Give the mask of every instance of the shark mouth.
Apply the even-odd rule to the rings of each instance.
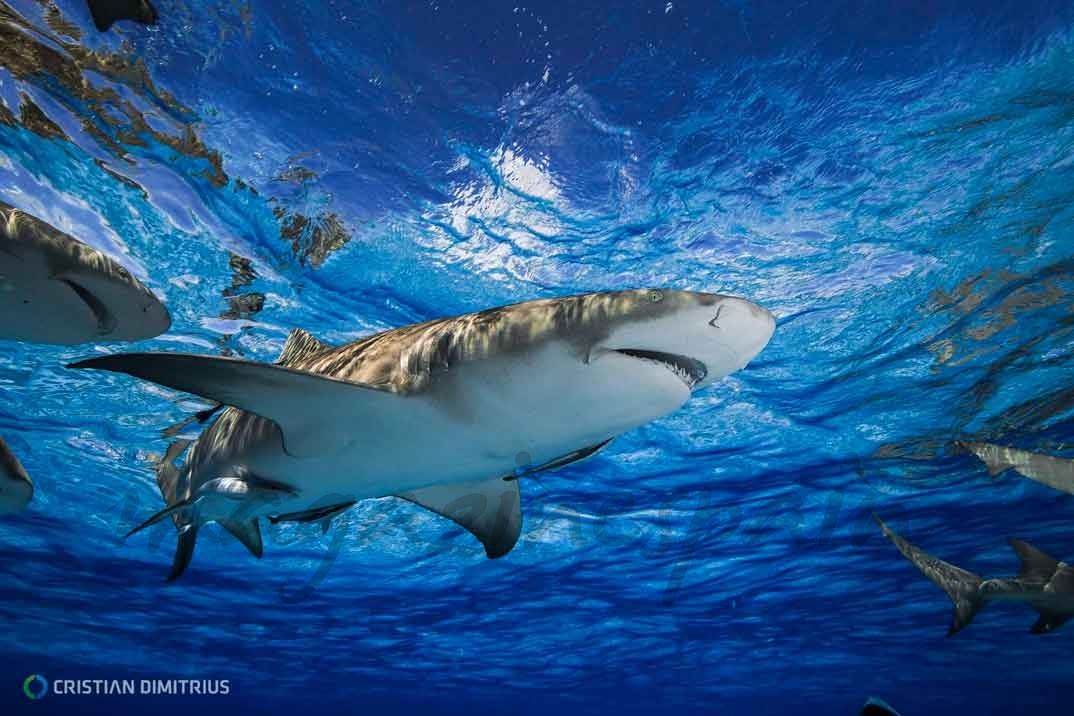
[[[703,362],[686,356],[656,351],[632,349],[614,349],[619,353],[640,360],[664,366],[686,384],[691,390],[707,376],[707,368]]]

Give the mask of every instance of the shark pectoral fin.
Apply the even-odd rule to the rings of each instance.
[[[1035,634],[1043,634],[1051,632],[1061,626],[1074,617],[1074,613],[1062,613],[1045,610],[1039,610],[1040,616],[1030,629],[1030,633]]]
[[[1018,578],[1027,579],[1037,578],[1046,580],[1050,579],[1055,572],[1059,563],[1055,558],[1025,542],[1014,538],[1009,538],[1008,541],[1022,562]]]
[[[516,544],[520,535],[522,520],[518,482],[495,478],[484,481],[435,486],[398,495],[402,498],[419,505],[455,522],[469,531],[482,543],[489,558],[493,559],[506,555]]]
[[[191,393],[262,416],[275,422],[282,431],[285,451],[295,457],[310,457],[339,450],[345,437],[331,427],[338,425],[372,424],[388,420],[405,399],[383,388],[338,380],[281,366],[239,359],[180,353],[126,353],[88,359],[67,366],[73,368],[89,368],[124,373],[171,388]]]
[[[259,559],[263,556],[263,543],[258,522],[255,518],[245,522],[238,520],[230,520],[222,522],[223,527],[246,547],[252,555]]]

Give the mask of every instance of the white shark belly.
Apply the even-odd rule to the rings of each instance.
[[[286,509],[339,497],[340,501],[394,495],[433,485],[457,483],[507,476],[520,467],[535,466],[598,443],[674,411],[690,397],[689,387],[668,370],[609,351],[593,355],[588,363],[564,343],[551,343],[535,351],[462,364],[437,377],[429,391],[405,398],[407,410],[389,420],[360,425],[346,423],[343,407],[339,416],[320,415],[318,429],[337,432],[338,450],[308,458],[291,457],[277,445],[263,445],[239,460],[258,475],[293,487],[298,491]]]

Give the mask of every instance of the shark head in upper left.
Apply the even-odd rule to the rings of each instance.
[[[480,539],[489,558],[508,554],[521,535],[519,475],[558,468],[594,454],[620,435],[679,409],[697,391],[744,367],[767,345],[776,326],[769,311],[743,298],[709,293],[654,288],[621,290],[530,301],[393,329],[341,346],[328,345],[299,329],[293,332],[276,364],[180,353],[130,353],[93,358],[73,366],[126,373],[229,405],[199,437],[181,470],[158,471],[158,483],[168,507],[143,523],[143,527],[172,516],[181,532],[170,579],[178,576],[191,560],[198,526],[218,521],[259,557],[263,549],[257,520],[322,522],[363,499],[397,495],[457,522]]]
[[[0,202],[0,338],[29,342],[70,345],[90,342],[131,341],[150,338],[165,332],[171,326],[168,311],[155,295],[116,261],[33,216]]]
[[[155,337],[170,328],[170,317],[165,307],[145,286],[114,260],[35,217],[0,202],[0,338],[26,342],[69,345],[100,341],[130,341]],[[21,465],[0,439],[0,513],[14,512],[25,506],[32,497],[33,487]]]

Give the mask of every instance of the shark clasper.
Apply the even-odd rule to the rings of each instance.
[[[395,329],[335,348],[300,330],[292,333],[277,364],[177,353],[129,353],[89,359],[72,366],[124,373],[230,405],[198,439],[181,471],[163,472],[157,477],[168,506],[141,527],[172,515],[181,531],[171,578],[178,576],[190,562],[199,525],[218,521],[259,557],[263,549],[257,519],[323,521],[363,499],[398,495],[458,522],[481,541],[489,558],[509,553],[521,533],[521,514],[517,475],[520,464],[530,472],[552,469],[590,456],[623,433],[679,409],[698,390],[745,366],[769,341],[776,325],[770,312],[742,298],[676,290],[641,289],[538,300]]]

